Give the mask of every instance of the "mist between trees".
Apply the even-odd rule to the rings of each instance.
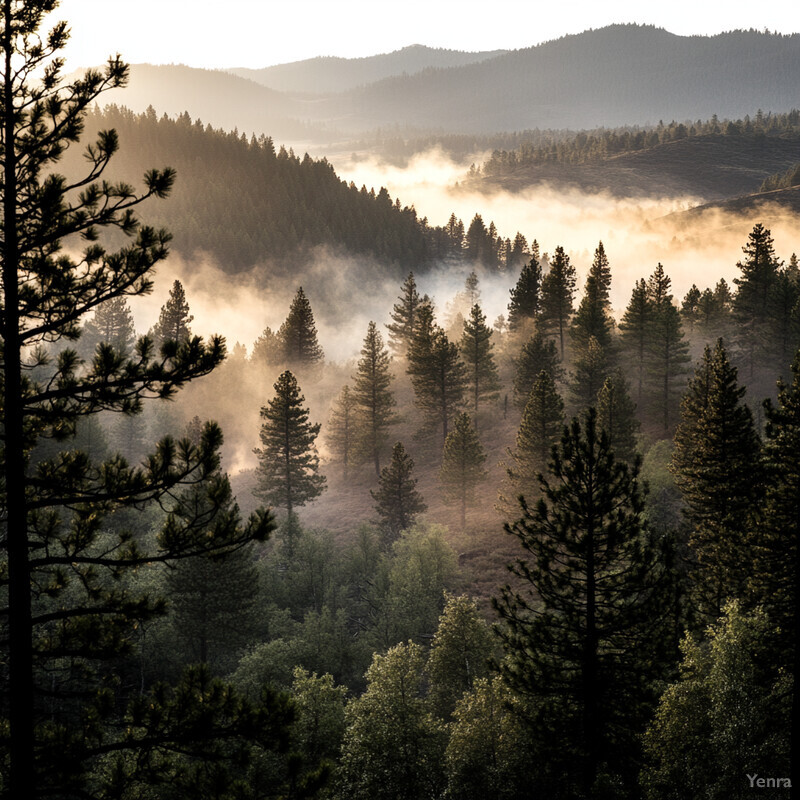
[[[171,169],[148,171],[140,195],[124,183],[95,183],[119,142],[104,132],[87,155],[88,184],[76,196],[65,178],[40,176],[79,135],[86,110],[106,88],[124,84],[128,68],[116,58],[60,94],[58,61],[39,84],[27,76],[66,42],[63,24],[41,46],[34,32],[51,4],[3,3],[0,47],[23,68],[4,84],[2,381],[3,429],[0,790],[8,798],[434,798],[736,798],[748,796],[747,774],[795,776],[789,754],[797,744],[797,555],[800,481],[800,268],[762,223],[748,224],[722,268],[696,269],[680,290],[670,275],[682,242],[644,265],[634,236],[585,242],[517,236],[514,263],[496,258],[497,228],[472,218],[478,260],[453,259],[426,273],[370,277],[370,265],[323,252],[298,279],[263,289],[265,271],[222,281],[190,259],[133,312],[127,299],[149,296],[151,269],[168,256],[169,235],[139,223],[133,207],[171,192]],[[237,344],[206,333],[212,299],[242,318],[260,301],[257,326]],[[127,246],[117,252],[98,243],[106,226],[120,230]]]

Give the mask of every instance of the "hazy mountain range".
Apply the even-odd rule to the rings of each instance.
[[[160,113],[184,112],[217,126],[300,140],[334,140],[360,135],[380,127],[402,130],[475,133],[542,128],[587,128],[654,123],[658,120],[745,116],[759,109],[781,111],[800,106],[800,34],[784,35],[750,30],[706,36],[683,37],[650,26],[614,25],[515,51],[492,53],[460,53],[414,46],[386,55],[363,59],[314,59],[259,70],[211,71],[178,66],[135,65],[129,88],[109,95],[108,100],[141,111],[152,105]]]

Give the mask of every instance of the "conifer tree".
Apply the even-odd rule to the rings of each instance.
[[[593,261],[588,273],[588,277],[592,278],[596,288],[595,290],[606,311],[610,313],[610,301],[611,271],[608,259],[602,241],[600,241],[595,251]]]
[[[38,30],[57,2],[6,2],[0,6],[0,78],[2,235],[0,245],[2,296],[0,387],[3,532],[0,655],[4,673],[0,711],[4,750],[0,765],[2,791],[8,798],[140,796],[152,791],[147,780],[172,784],[179,795],[201,796],[210,790],[207,774],[193,768],[199,761],[214,760],[217,784],[231,785],[225,759],[243,754],[252,744],[276,746],[288,722],[287,707],[279,701],[255,708],[200,669],[187,673],[177,688],[133,689],[115,677],[120,661],[135,645],[137,628],[165,611],[163,599],[141,589],[132,578],[134,570],[207,552],[223,553],[267,536],[273,526],[269,514],[257,511],[244,526],[233,512],[214,522],[177,514],[175,495],[191,486],[203,487],[212,506],[219,495],[212,477],[218,466],[221,432],[215,424],[206,425],[199,444],[166,436],[136,468],[117,455],[103,461],[82,447],[76,434],[79,422],[102,411],[137,413],[146,397],[169,398],[187,382],[210,372],[225,356],[221,337],[183,343],[165,359],[145,336],[131,346],[124,312],[121,339],[101,342],[87,364],[69,343],[80,339],[82,318],[152,290],[151,268],[167,256],[169,233],[140,224],[134,208],[146,198],[167,196],[175,176],[170,168],[145,172],[142,191],[102,177],[119,144],[115,130],[103,130],[85,151],[85,171],[72,183],[55,170],[56,161],[82,136],[87,111],[105,90],[124,86],[129,69],[118,57],[63,86],[59,53],[68,39],[67,23],[55,22],[50,32]],[[155,500],[164,509],[163,524],[142,542],[110,516],[112,510],[141,509]],[[111,228],[126,238],[123,248],[115,252],[101,242],[101,233]],[[38,451],[37,444],[48,440],[56,446],[53,456]],[[54,356],[43,345],[54,341],[68,344]]]
[[[651,309],[650,324],[646,326],[647,375],[654,399],[661,412],[664,433],[668,433],[674,416],[673,407],[679,397],[687,369],[686,365],[690,360],[688,353],[689,347],[684,337],[679,314],[670,292],[671,281],[660,262],[647,284],[647,291]]]
[[[547,372],[553,380],[560,378],[561,374],[558,352],[554,341],[547,338],[538,330],[527,341],[523,346],[518,357],[514,359],[515,369],[513,385],[515,404],[522,410],[528,400],[531,389],[541,371]]]
[[[691,526],[689,543],[697,559],[694,578],[696,600],[701,611],[715,619],[728,597],[742,597],[752,558],[748,541],[749,517],[760,497],[761,483],[758,466],[760,444],[749,408],[740,402],[746,389],[737,385],[737,370],[729,362],[722,340],[718,340],[713,352],[708,346],[683,399],[672,459],[672,468],[685,505],[684,515]]]
[[[575,371],[572,376],[571,393],[576,408],[581,411],[595,404],[598,393],[602,387],[609,373],[609,362],[605,350],[595,336],[590,336],[585,351],[581,353],[575,363]]]
[[[268,325],[259,338],[254,342],[250,358],[251,362],[269,369],[283,365],[285,362],[285,353],[283,344],[278,335],[273,332]]]
[[[532,324],[537,318],[541,310],[542,274],[541,266],[536,255],[533,255],[528,263],[523,266],[516,284],[511,290],[507,321],[510,331],[515,332]]]
[[[563,361],[565,349],[565,338],[570,317],[573,312],[573,301],[576,278],[575,270],[561,245],[555,248],[554,255],[550,262],[550,269],[542,280],[542,296],[541,309],[542,323],[550,333],[556,337],[559,342],[561,360]]]
[[[599,280],[590,272],[587,278],[584,290],[584,294],[572,322],[570,333],[572,343],[578,353],[585,353],[589,345],[590,340],[593,336],[605,351],[609,352],[612,340],[613,321],[609,313],[609,305],[607,297]]]
[[[466,507],[473,503],[475,490],[487,475],[483,467],[486,456],[468,413],[461,413],[455,419],[453,428],[445,440],[442,464],[439,475],[444,491],[445,502],[458,505],[460,512],[460,521],[462,532],[466,526]]]
[[[309,410],[303,407],[304,400],[294,375],[287,369],[274,385],[275,395],[261,410],[262,424],[260,433],[261,447],[254,450],[260,462],[257,470],[258,486],[254,493],[258,497],[273,505],[285,507],[290,520],[295,507],[304,505],[317,497],[324,491],[326,480],[319,472],[319,458],[314,444],[321,425],[309,423]]]
[[[613,452],[617,460],[632,464],[637,455],[636,448],[636,434],[639,429],[639,422],[635,415],[635,405],[631,399],[628,391],[627,382],[621,369],[617,369],[607,377],[598,395],[596,404],[599,429],[607,433],[610,448]]]
[[[189,325],[194,318],[189,312],[189,307],[182,284],[179,280],[175,280],[171,289],[166,304],[161,308],[159,320],[150,333],[157,349],[166,341],[175,341],[179,342],[190,338],[191,332]]]
[[[349,386],[345,385],[332,405],[328,421],[326,440],[335,458],[342,465],[342,477],[345,483],[348,481],[350,470],[357,462],[357,442],[358,432],[356,404]]]
[[[541,371],[531,390],[523,412],[515,443],[515,448],[508,452],[511,460],[507,470],[513,503],[509,503],[515,512],[518,506],[517,499],[521,494],[531,499],[537,492],[539,486],[538,475],[546,470],[550,457],[552,448],[560,439],[563,430],[564,416],[564,405],[550,373]]]
[[[408,352],[408,368],[415,394],[415,403],[421,410],[429,427],[441,426],[442,446],[446,439],[450,422],[463,405],[467,379],[466,369],[459,357],[458,346],[450,342],[443,330],[432,321],[432,311],[425,310],[420,316],[420,324]]]
[[[405,356],[414,334],[416,322],[417,311],[420,301],[413,272],[410,272],[401,288],[402,292],[392,310],[391,317],[393,321],[386,326],[389,332],[389,344],[393,352],[400,357]]]
[[[285,364],[292,369],[312,373],[321,366],[324,360],[324,354],[317,338],[317,332],[312,309],[309,301],[304,292],[302,287],[299,287],[290,307],[289,313],[277,334],[282,346]]]
[[[695,325],[701,317],[700,307],[702,294],[694,283],[685,296],[682,302],[680,311],[683,319],[687,324],[690,332],[694,330]],[[710,295],[710,290],[706,290]]]
[[[663,635],[663,610],[661,606],[662,567],[651,546],[643,519],[644,504],[635,469],[615,460],[606,436],[597,430],[595,409],[589,409],[582,425],[575,418],[554,450],[549,472],[541,481],[542,496],[535,508],[522,501],[522,517],[505,529],[518,539],[527,556],[508,567],[521,581],[520,588],[505,587],[494,604],[505,624],[500,630],[506,657],[500,664],[501,674],[529,705],[536,756],[543,768],[537,790],[545,797],[597,796],[599,783],[619,782],[633,790],[638,770],[637,743],[650,699],[647,681],[658,673],[658,647]]]
[[[486,325],[486,318],[479,305],[476,303],[472,306],[469,318],[464,322],[463,333],[459,346],[459,350],[467,368],[467,377],[469,392],[472,402],[474,418],[477,424],[481,401],[495,401],[499,395],[500,383],[497,367],[493,358],[492,329]]]
[[[371,321],[368,327],[356,373],[353,377],[353,399],[358,417],[362,437],[362,447],[366,456],[373,461],[376,475],[380,476],[380,459],[388,438],[389,429],[397,420],[394,410],[396,403],[394,396],[390,388],[393,377],[389,371],[390,357],[375,323]]]
[[[623,351],[627,359],[628,363],[632,363],[635,376],[636,401],[640,414],[642,409],[646,376],[648,332],[652,320],[653,308],[647,290],[647,285],[645,279],[640,279],[635,284],[631,298],[619,326]]]
[[[112,298],[98,306],[92,318],[85,324],[82,335],[81,349],[87,359],[92,358],[98,345],[104,343],[117,350],[127,354],[132,354],[135,342],[135,331],[133,317],[125,297]]]
[[[382,470],[377,490],[371,490],[371,494],[376,503],[375,509],[380,518],[382,528],[386,533],[388,541],[393,541],[399,536],[400,532],[409,528],[413,525],[417,516],[427,510],[427,506],[416,489],[417,479],[410,477],[415,463],[406,453],[402,443],[398,442],[394,445],[390,463]]]
[[[475,271],[473,269],[468,276],[465,282],[465,293],[468,307],[470,308],[479,302],[480,296],[479,280]]]

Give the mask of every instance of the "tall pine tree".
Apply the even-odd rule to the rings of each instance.
[[[401,442],[394,444],[390,463],[382,470],[377,490],[371,490],[371,494],[376,503],[375,508],[388,541],[392,542],[399,537],[400,533],[413,525],[417,516],[427,510],[427,506],[416,489],[417,479],[411,476],[414,464]]]
[[[547,372],[553,380],[560,379],[562,371],[559,362],[558,352],[554,341],[545,337],[541,332],[537,331],[526,342],[523,346],[518,357],[514,359],[515,371],[513,379],[513,387],[515,404],[522,410],[528,400],[531,389],[541,371]]]
[[[620,368],[607,377],[598,395],[596,404],[599,428],[606,433],[609,439],[609,445],[617,460],[632,464],[636,457],[636,435],[640,426],[635,414],[635,405],[630,397],[624,374]]]
[[[342,467],[342,479],[346,483],[350,474],[350,470],[357,462],[358,431],[357,412],[353,394],[349,386],[345,385],[339,395],[332,404],[327,426],[326,437],[327,444],[335,459]]]
[[[467,378],[473,414],[477,426],[481,401],[495,401],[499,395],[500,383],[497,367],[493,358],[492,329],[486,325],[486,317],[476,302],[471,309],[469,317],[465,322],[459,349],[467,369]]]
[[[420,301],[413,272],[410,272],[401,288],[402,292],[391,313],[392,322],[386,325],[389,332],[389,343],[391,348],[396,355],[405,357],[415,331],[417,312]]]
[[[537,258],[534,254],[528,263],[523,266],[516,284],[511,290],[508,308],[508,322],[509,330],[513,332],[529,329],[533,324],[541,311],[542,293],[542,268]]]
[[[299,287],[290,307],[289,314],[279,330],[277,335],[283,348],[284,363],[291,369],[308,374],[314,374],[322,364],[324,360],[324,353],[318,341],[317,332],[312,309],[309,301],[302,287]]]
[[[486,457],[468,413],[461,413],[455,419],[453,429],[446,437],[439,477],[444,489],[445,502],[457,505],[459,509],[461,530],[466,530],[466,507],[474,502],[475,490],[487,475],[483,467]]]
[[[161,309],[158,321],[150,333],[158,349],[166,341],[174,341],[181,342],[191,337],[191,331],[188,325],[195,319],[189,312],[189,307],[183,286],[180,281],[176,279],[173,284],[166,303]]]

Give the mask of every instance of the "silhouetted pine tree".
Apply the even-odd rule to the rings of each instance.
[[[570,386],[571,395],[576,408],[580,412],[596,403],[597,396],[610,371],[609,362],[605,349],[594,336],[590,336],[585,349],[579,354],[575,364],[575,369]]]
[[[189,307],[182,284],[179,280],[175,280],[171,289],[166,303],[161,309],[158,321],[150,332],[157,350],[166,341],[174,341],[181,342],[191,337],[191,331],[188,325],[195,319],[189,312]]]
[[[413,272],[410,272],[401,288],[402,292],[391,313],[392,322],[386,325],[389,332],[389,345],[396,355],[404,357],[406,354],[414,333],[416,322],[417,310],[421,301],[417,291],[416,284]]]
[[[393,393],[390,388],[393,378],[389,371],[390,357],[375,323],[370,321],[358,364],[356,373],[353,377],[353,399],[358,417],[363,451],[373,462],[376,474],[380,476],[380,457],[387,443],[389,428],[398,421],[394,410],[396,403]]]
[[[417,516],[427,510],[427,506],[416,489],[417,479],[410,477],[415,463],[406,453],[402,443],[398,442],[394,445],[390,463],[382,469],[377,490],[371,490],[371,495],[376,502],[375,509],[380,519],[381,526],[389,543],[398,538],[400,532],[411,527]]]
[[[550,334],[555,336],[559,342],[561,360],[564,360],[565,339],[570,317],[573,312],[573,300],[576,278],[575,270],[562,246],[557,246],[550,262],[550,269],[542,280],[542,323]]]
[[[760,444],[749,408],[741,402],[746,389],[737,385],[737,371],[729,362],[723,343],[720,339],[712,352],[708,346],[683,399],[680,422],[675,435],[672,468],[685,505],[684,514],[691,527],[689,543],[698,561],[694,569],[695,596],[700,611],[715,619],[729,597],[742,597],[750,570],[752,555],[749,541],[750,516],[761,496],[759,457]]]
[[[642,414],[647,364],[647,347],[649,327],[652,321],[653,308],[647,290],[647,283],[643,278],[636,282],[628,305],[619,325],[622,348],[626,362],[632,370],[635,377],[634,383],[638,412]]]
[[[349,386],[345,385],[331,407],[326,434],[327,444],[337,462],[341,464],[343,481],[347,482],[351,468],[357,463],[358,430],[356,404]]]
[[[312,309],[302,287],[299,287],[290,307],[289,314],[279,330],[277,335],[283,347],[284,363],[292,369],[310,373],[322,365],[324,358],[324,353],[318,341],[316,328]]]
[[[80,344],[81,352],[88,361],[92,358],[98,344],[105,343],[117,350],[130,355],[133,350],[135,338],[135,331],[133,317],[125,297],[117,297],[106,301],[98,306],[93,316],[84,326]]]
[[[542,497],[534,508],[522,502],[522,518],[505,530],[517,537],[527,556],[508,566],[521,582],[520,588],[505,587],[494,605],[506,624],[500,629],[505,655],[499,668],[511,687],[525,698],[541,783],[533,788],[544,797],[563,798],[598,796],[600,785],[620,784],[632,793],[639,769],[639,736],[654,698],[649,683],[659,672],[659,649],[665,631],[662,598],[663,567],[651,546],[643,518],[644,504],[635,469],[615,459],[606,436],[597,430],[595,409],[588,410],[582,426],[576,418],[564,433],[541,484]]]
[[[578,353],[584,353],[588,347],[590,338],[594,337],[607,354],[610,351],[614,322],[610,315],[607,295],[597,277],[590,272],[587,278],[582,299],[572,322],[570,333],[573,346]]]
[[[595,251],[593,261],[588,273],[588,277],[592,278],[596,286],[596,291],[607,312],[610,312],[610,301],[611,271],[608,259],[602,241],[600,241]]]
[[[309,410],[303,407],[304,398],[301,394],[295,376],[289,371],[284,371],[274,385],[275,395],[261,411],[263,421],[260,433],[261,447],[254,450],[260,462],[256,471],[258,483],[254,494],[272,505],[285,507],[290,518],[295,507],[303,505],[319,496],[324,490],[326,481],[324,476],[319,474],[319,458],[314,444],[321,425],[309,423]]]
[[[630,396],[624,374],[620,368],[607,377],[597,397],[597,426],[608,435],[609,445],[617,460],[632,464],[637,456],[636,447],[636,434],[641,426],[635,414],[636,407]]]
[[[681,304],[681,315],[683,319],[688,326],[690,332],[692,332],[696,323],[701,319],[701,312],[700,307],[702,295],[697,286],[694,283],[685,296]],[[710,294],[710,290],[706,290]]]
[[[547,338],[538,330],[526,342],[523,346],[518,357],[514,359],[515,371],[513,382],[514,397],[515,403],[520,409],[524,408],[533,385],[541,371],[547,371],[553,380],[559,379],[561,372],[558,353],[554,340]]]
[[[464,322],[462,339],[459,344],[459,349],[467,369],[467,379],[476,427],[481,401],[491,401],[499,397],[500,383],[498,372],[493,356],[492,329],[486,325],[486,318],[479,305],[476,303],[472,306],[469,318]]]
[[[542,296],[542,268],[535,254],[527,264],[523,266],[516,284],[511,290],[507,321],[510,331],[515,332],[521,329],[524,330],[535,322],[541,310]]]
[[[486,473],[483,467],[486,456],[475,429],[467,413],[461,413],[455,418],[453,429],[446,437],[439,477],[443,486],[445,502],[458,505],[460,512],[460,521],[462,532],[466,526],[466,511],[468,504],[474,503],[474,492],[479,483],[485,479]]]
[[[255,342],[252,349],[250,357],[251,363],[258,365],[267,369],[271,369],[285,364],[285,348],[279,336],[272,331],[270,327],[266,327],[262,334]]]

